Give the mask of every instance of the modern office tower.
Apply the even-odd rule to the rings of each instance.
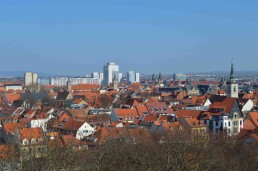
[[[127,79],[126,77],[127,83],[127,84],[131,84],[135,82],[139,82],[140,80],[139,81],[139,76],[140,74],[133,71],[128,71],[127,74]]]
[[[140,82],[140,73],[135,73],[135,82]]]
[[[29,72],[25,72],[24,77],[24,85],[27,86],[37,85],[37,80],[38,76],[37,73]]]
[[[117,79],[119,79],[119,66],[117,65],[113,62],[111,62],[107,63],[103,68],[103,72],[104,76],[103,84],[106,86],[113,82],[114,76]]]
[[[127,74],[127,79],[126,77],[127,83],[128,84],[133,84],[131,83],[135,82],[135,72],[133,71],[128,71]]]

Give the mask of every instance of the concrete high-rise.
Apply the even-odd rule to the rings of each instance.
[[[140,80],[139,76],[140,78],[140,74],[133,71],[128,71],[127,74],[127,79],[126,77],[127,83],[127,84],[131,84],[135,82],[139,82]]]
[[[111,62],[107,63],[103,68],[103,72],[104,76],[103,84],[106,86],[113,82],[114,76],[117,79],[119,79],[119,65],[117,65],[113,62]]]
[[[26,72],[24,75],[24,85],[27,86],[37,85],[37,81],[38,77],[37,73],[30,72]]]

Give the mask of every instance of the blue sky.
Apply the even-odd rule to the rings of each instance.
[[[96,0],[92,1],[82,0],[41,0],[0,0],[0,55],[1,61],[0,70],[28,70],[59,74],[87,74],[93,71],[102,71],[104,64],[110,61],[118,63],[122,72],[133,70],[142,73],[156,73],[160,72],[168,74],[178,72],[213,71],[230,71],[230,60],[233,56],[236,70],[257,70],[258,54],[258,0],[215,0],[211,1],[203,0],[165,0],[159,1],[155,0]]]

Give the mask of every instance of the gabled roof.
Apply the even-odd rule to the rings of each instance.
[[[58,94],[56,98],[57,101],[60,101],[58,100],[62,101],[66,100],[66,99],[69,94],[69,92],[65,91],[61,92],[58,92]]]
[[[202,112],[201,110],[177,110],[176,112],[176,116],[179,118],[199,118]]]
[[[180,118],[179,121],[185,128],[202,128],[207,126],[202,122],[195,118]]]
[[[20,94],[5,94],[5,96],[8,102],[12,102],[16,100],[20,100],[21,97]]]
[[[145,114],[149,114],[147,107],[144,105],[140,105],[142,106],[136,106],[136,110],[137,110],[139,116],[141,117]]]
[[[212,109],[221,109],[221,111],[219,112],[230,113],[232,111],[232,107],[233,108],[236,101],[236,98],[232,98],[223,96],[213,96],[210,100],[212,104],[211,105],[209,109],[207,111],[212,113],[215,111]]]
[[[87,91],[96,90],[100,88],[101,86],[100,85],[92,84],[81,84],[77,85],[72,85],[71,88],[74,92],[74,90],[83,91]]]
[[[118,122],[113,122],[108,126],[111,127],[116,127],[117,125],[123,123],[121,122],[116,121]]]
[[[257,127],[255,127],[254,123],[252,123],[252,121],[248,119],[245,119],[243,125],[243,129],[249,130],[253,130]]]
[[[134,108],[131,108],[127,109],[114,109],[115,112],[117,116],[122,118],[123,117],[138,117],[139,116],[137,110]]]
[[[25,127],[25,124],[21,123],[5,123],[4,122],[3,127],[7,135],[9,132],[14,134],[17,128],[21,127]]]
[[[249,116],[251,117],[251,121],[253,122],[256,127],[258,127],[258,112],[249,112]]]
[[[143,118],[142,122],[144,123],[147,122],[148,123],[152,123],[156,121],[158,119],[156,115],[147,115]]]
[[[65,122],[61,128],[61,129],[65,130],[76,131],[86,122],[81,121],[78,121],[73,119],[69,119],[66,123]]]
[[[85,145],[88,143],[86,142],[77,140],[73,135],[63,135],[60,137],[62,141],[64,146],[70,146],[68,145],[76,146]]]
[[[34,140],[42,139],[42,141],[45,141],[45,138],[43,130],[40,126],[40,128],[30,128],[20,127],[22,128],[17,128],[18,130],[19,136],[21,141],[25,140],[23,139],[28,139],[26,140],[31,141],[31,139],[36,139]],[[39,141],[36,141],[36,145],[38,142]]]
[[[67,112],[73,116],[71,117],[78,118],[86,117],[86,116],[89,110],[88,108],[86,109],[67,109]]]
[[[164,130],[168,131],[169,130],[179,130],[181,126],[182,127],[183,126],[179,123],[181,122],[171,122],[169,123],[162,123],[161,125],[164,129]]]

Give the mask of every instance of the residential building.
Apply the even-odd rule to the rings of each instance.
[[[50,85],[51,83],[51,79],[46,77],[47,78],[38,78],[38,84],[41,85]]]
[[[202,114],[201,120],[205,120],[206,125],[212,130],[213,130],[214,135],[220,132],[223,132],[228,135],[237,135],[243,127],[243,116],[239,105],[236,98],[231,98],[223,96],[213,96],[210,100],[212,103],[207,111]]]
[[[110,82],[111,84],[114,77],[119,79],[119,66],[117,65],[113,62],[110,62],[106,64],[103,68],[104,77],[103,84],[106,86],[110,84]]]
[[[22,90],[22,85],[20,84],[6,84],[4,85],[5,91],[11,90],[15,91],[20,90]]]
[[[103,80],[99,78],[87,77],[55,77],[51,78],[51,85],[60,86],[67,86],[67,84],[68,80],[71,84],[71,85],[86,84],[95,84],[100,85],[102,81]]]

